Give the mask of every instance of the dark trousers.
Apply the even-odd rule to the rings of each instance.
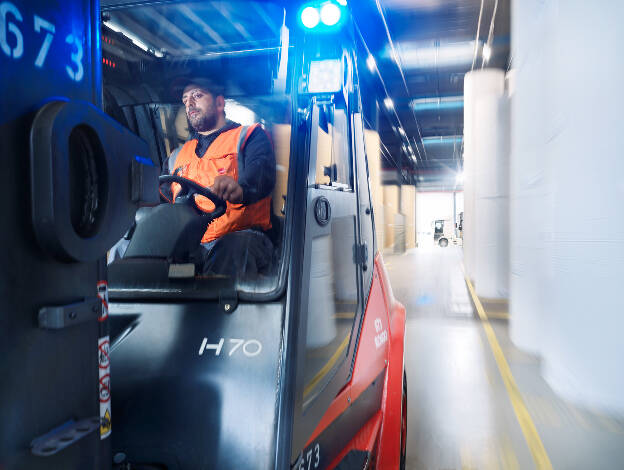
[[[248,229],[227,234],[214,241],[202,244],[198,254],[198,274],[218,274],[227,275],[239,279],[253,279],[260,275],[270,275],[273,265],[273,244],[267,235],[259,230]]]

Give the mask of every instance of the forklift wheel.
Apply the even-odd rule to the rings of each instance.
[[[438,243],[440,247],[447,247],[448,245],[448,240],[445,238],[441,238]]]

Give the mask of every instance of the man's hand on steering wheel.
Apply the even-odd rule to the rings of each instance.
[[[209,217],[211,221],[225,214],[227,208],[226,201],[215,194],[210,188],[202,186],[194,181],[178,175],[161,175],[159,178],[159,185],[177,183],[180,187],[174,202],[176,204],[185,204],[193,207],[200,212],[202,216]],[[208,198],[214,203],[215,209],[211,212],[207,212],[198,207],[195,199],[195,195],[199,195]],[[171,202],[161,193],[161,198],[167,202]]]
[[[226,175],[220,175],[215,178],[213,186],[210,188],[212,192],[220,198],[233,203],[242,203],[243,199],[243,189],[234,179]]]

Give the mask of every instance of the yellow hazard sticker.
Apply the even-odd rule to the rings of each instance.
[[[110,435],[112,428],[110,410],[107,409],[105,413],[101,422],[100,429],[101,440],[102,439],[103,439],[109,435]]]

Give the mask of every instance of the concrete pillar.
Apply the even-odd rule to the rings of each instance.
[[[378,132],[370,129],[365,129],[364,133],[365,141],[365,145],[369,168],[369,177],[373,207],[374,218],[377,246],[380,251],[385,247],[384,208],[383,188],[381,182],[381,163],[380,140]]]
[[[522,139],[536,141],[533,181],[546,186],[532,206],[548,222],[537,238],[544,247],[544,263],[530,265],[525,275],[540,278],[544,302],[543,316],[537,321],[520,326],[512,315],[513,341],[532,326],[533,334],[543,330],[543,340],[539,346],[543,359],[543,375],[554,390],[568,399],[585,405],[624,413],[624,369],[621,362],[624,352],[621,285],[624,278],[624,219],[621,215],[621,202],[624,198],[624,161],[620,156],[624,123],[621,118],[621,104],[624,100],[620,77],[624,71],[624,57],[619,50],[624,41],[624,32],[619,23],[624,14],[624,3],[605,0],[590,2],[575,0],[561,2],[532,0],[512,3],[513,37],[522,30],[514,45],[513,62],[517,65],[515,107],[512,122],[518,117],[514,147],[520,147]],[[534,109],[533,122],[529,126],[528,111],[519,99],[523,96],[532,98],[529,102]],[[516,203],[512,220],[521,220]],[[512,285],[512,301],[517,294]],[[533,90],[538,96],[527,95]]]

